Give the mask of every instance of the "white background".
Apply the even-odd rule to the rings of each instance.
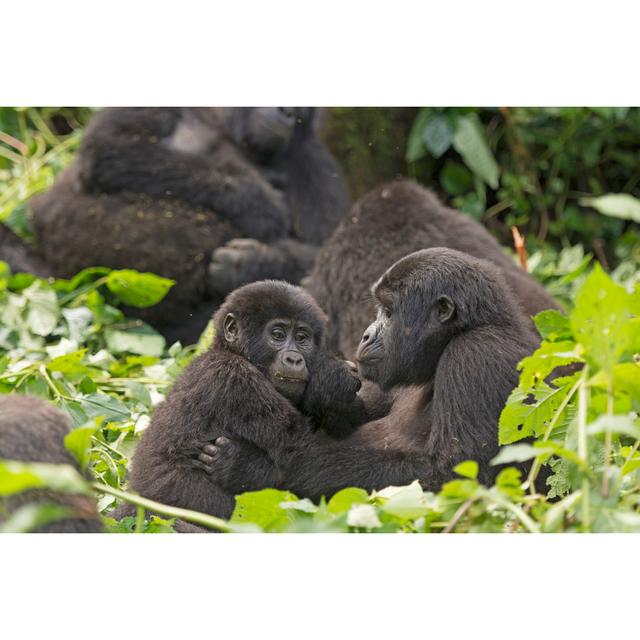
[[[8,105],[417,105],[639,105],[639,6],[634,2],[506,1],[431,2],[330,0],[196,2],[192,0],[83,2],[53,0],[0,8],[0,105]],[[510,638],[628,637],[637,635],[639,542],[636,536],[517,535],[445,536],[357,535],[273,536],[0,536],[0,634],[3,638],[202,637],[226,638]]]

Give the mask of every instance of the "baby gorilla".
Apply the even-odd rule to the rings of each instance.
[[[364,419],[364,406],[357,393],[361,385],[350,365],[327,355],[323,349],[327,318],[311,297],[301,289],[283,282],[263,281],[244,286],[233,292],[214,316],[215,340],[209,351],[192,361],[179,378],[165,401],[157,409],[134,454],[129,486],[144,496],[165,503],[228,518],[233,510],[235,493],[277,485],[279,481],[273,460],[278,459],[296,433],[319,427],[331,427],[334,436],[343,436]],[[218,450],[211,442],[224,443],[228,437],[241,442],[243,447],[241,478],[231,493],[210,475],[212,456]]]
[[[64,445],[64,438],[69,432],[71,428],[68,416],[52,405],[38,398],[12,394],[0,397],[0,459],[30,462],[71,465],[79,471],[78,465]],[[0,502],[0,523],[6,516],[29,504],[52,504],[66,508],[69,512],[66,517],[43,524],[35,530],[40,533],[90,533],[101,532],[103,528],[97,513],[95,500],[89,496],[66,493],[57,493],[47,489],[39,489],[28,491],[4,498]]]
[[[357,486],[369,490],[404,484],[419,479],[426,490],[438,491],[443,483],[454,477],[453,466],[466,459],[479,462],[479,481],[489,485],[498,471],[489,462],[498,453],[498,420],[508,395],[518,382],[517,363],[535,349],[539,340],[496,265],[450,249],[436,248],[418,251],[398,260],[371,289],[378,308],[376,321],[366,330],[356,355],[362,376],[391,392],[392,406],[385,416],[362,425],[352,435],[338,442],[325,437],[322,433],[302,434],[297,443],[274,460],[282,479],[281,486],[301,496],[317,499],[322,495],[329,496],[344,487]],[[238,486],[244,445],[234,440],[221,440],[210,451],[212,455],[211,474],[228,487]],[[264,458],[265,469],[273,462]]]

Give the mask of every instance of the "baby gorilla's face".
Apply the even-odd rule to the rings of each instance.
[[[315,348],[312,329],[309,325],[301,321],[288,318],[277,318],[266,323],[264,331],[264,339],[272,355],[272,360],[268,370],[268,377],[276,389],[293,404],[297,404],[303,396],[309,377],[309,368],[308,364],[314,352]]]

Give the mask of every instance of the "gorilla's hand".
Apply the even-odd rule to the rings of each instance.
[[[194,466],[206,472],[215,484],[234,494],[271,487],[276,487],[280,481],[280,476],[274,464],[264,451],[243,440],[220,436],[212,442],[205,442],[200,445],[197,456],[193,461]],[[247,482],[250,477],[255,482]]]
[[[238,238],[230,241],[225,245],[215,250],[212,255],[208,270],[208,284],[210,292],[214,295],[225,296],[231,291],[245,284],[261,279],[271,258],[268,245],[252,238]]]

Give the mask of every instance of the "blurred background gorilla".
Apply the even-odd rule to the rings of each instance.
[[[0,396],[0,459],[57,464],[68,464],[80,471],[76,461],[64,445],[64,439],[71,429],[70,421],[67,415],[52,405],[39,398],[15,394]],[[101,532],[103,528],[97,513],[95,499],[89,496],[54,492],[48,489],[37,489],[24,492],[2,499],[0,506],[0,523],[21,507],[31,504],[51,504],[68,509],[67,517],[42,524],[35,531],[41,533],[92,533]]]
[[[43,256],[53,276],[69,277],[84,267],[97,265],[149,271],[178,281],[161,305],[138,313],[172,338],[194,341],[210,316],[212,303],[219,303],[229,291],[249,281],[270,277],[297,282],[310,268],[318,246],[331,232],[349,205],[346,185],[335,161],[317,136],[319,112],[312,108],[107,108],[95,115],[86,130],[76,161],[61,175],[52,189],[32,200],[35,232]],[[242,238],[224,247],[225,242]]]
[[[383,271],[405,255],[417,250],[435,247],[449,247],[492,262],[500,269],[522,310],[529,316],[547,308],[558,308],[557,303],[533,277],[520,268],[483,226],[467,215],[443,205],[431,191],[410,180],[398,180],[378,187],[356,202],[318,254],[314,267],[304,284],[329,317],[328,347],[339,351],[349,358],[353,357],[363,332],[374,312],[373,300],[370,294],[370,287]]]

